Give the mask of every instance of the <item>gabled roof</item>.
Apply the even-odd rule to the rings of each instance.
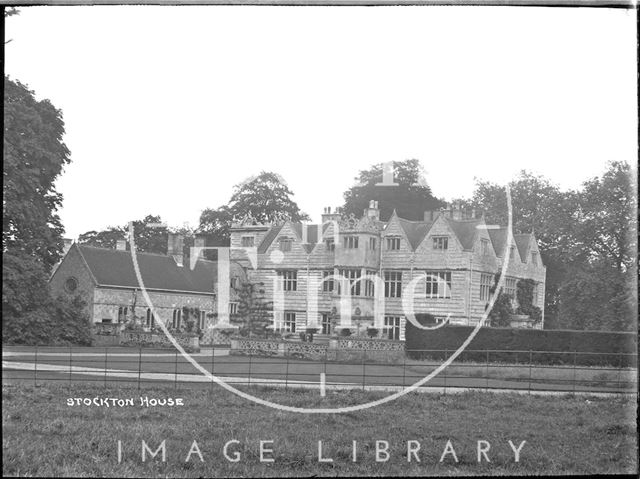
[[[522,261],[525,262],[529,251],[530,245],[530,240],[532,235],[533,234],[529,233],[524,234],[514,234],[514,241],[518,249]]]
[[[273,225],[267,232],[263,238],[258,248],[258,253],[263,255],[281,230],[283,225]]]
[[[217,263],[205,260],[198,260],[193,270],[186,264],[180,268],[171,256],[147,253],[135,253],[143,282],[146,289],[157,290],[214,294],[214,284],[217,280]],[[74,244],[80,253],[90,271],[96,280],[99,286],[109,286],[133,288],[142,288],[137,279],[130,251],[101,248]]]
[[[292,228],[300,241],[302,241],[303,231],[303,227],[302,223],[297,223],[290,222],[272,226],[262,240],[258,248],[258,254],[264,254],[280,233],[285,224],[289,224]],[[309,224],[307,227],[307,242],[302,244],[307,253],[311,253],[318,242],[321,236],[319,233],[317,224]],[[322,229],[322,233],[324,234],[329,226],[329,224],[323,224]]]
[[[461,220],[453,220],[447,217],[446,219],[450,227],[462,245],[464,250],[472,250],[478,230],[477,226],[483,223],[483,219]]]
[[[495,252],[497,256],[502,257],[504,256],[504,254],[507,242],[507,227],[500,227],[502,228],[491,229],[487,229]]]
[[[407,220],[397,217],[397,219],[405,234],[413,251],[415,250],[425,237],[433,224],[433,222],[424,222]]]

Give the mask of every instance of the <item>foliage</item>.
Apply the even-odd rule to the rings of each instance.
[[[207,208],[201,213],[199,231],[210,235],[212,243],[219,245],[228,245],[229,237],[229,229],[232,223],[241,219],[248,215],[258,223],[272,223],[288,219],[295,222],[309,219],[308,215],[300,211],[299,207],[292,199],[293,193],[289,188],[283,178],[275,173],[262,171],[259,175],[249,178],[242,183],[234,186],[234,190],[228,204],[214,209]]]
[[[79,296],[72,299],[61,296],[54,300],[50,298],[44,303],[35,308],[31,308],[19,315],[3,316],[3,342],[10,344],[33,345],[91,345],[91,331],[88,316],[85,309],[86,305]]]
[[[370,338],[374,338],[378,337],[379,331],[379,329],[377,328],[369,327],[371,328],[367,328],[367,336]]]
[[[497,327],[510,327],[510,321],[513,313],[512,298],[503,291],[500,291],[489,314],[490,326]],[[494,283],[490,289],[490,293],[494,294],[497,288],[501,276],[500,271],[494,275]]]
[[[545,328],[574,328],[624,330],[633,327],[636,314],[631,304],[635,295],[635,265],[632,259],[636,246],[636,239],[633,233],[635,198],[634,179],[629,165],[622,162],[609,162],[603,176],[586,181],[578,191],[562,191],[546,178],[523,171],[510,183],[515,232],[535,232],[546,271],[545,300]],[[463,206],[484,210],[487,223],[507,225],[507,207],[504,187],[487,181],[477,181],[473,197],[467,200],[460,200]],[[541,313],[536,307],[527,313],[534,317]],[[580,294],[589,290],[592,294]]]
[[[255,336],[263,338],[267,337],[268,332],[268,328],[271,324],[272,312],[273,303],[267,299],[263,282],[258,283],[242,282],[238,294],[238,315],[241,320],[239,334],[249,336]]]
[[[637,353],[637,334],[633,333],[561,330],[548,330],[505,328],[480,328],[477,334],[459,358],[459,360],[485,362],[487,355],[486,350],[490,351],[490,360],[514,363],[529,362],[530,358],[528,351],[540,351],[549,353],[531,353],[531,360],[537,364],[570,364],[574,363],[582,365],[635,365],[636,359],[632,356],[621,356],[615,353]],[[454,351],[458,349],[474,330],[474,326],[447,326],[434,330],[420,330],[407,321],[405,349],[408,357],[419,359],[429,358],[440,360],[447,358]],[[574,351],[588,353],[603,353],[601,354],[574,354]]]
[[[161,217],[157,215],[148,215],[144,218],[133,222],[136,251],[161,254],[167,254],[168,231],[166,227],[157,227],[149,225],[162,223]],[[118,240],[122,240],[129,237],[129,228],[127,224],[123,226],[111,226],[102,231],[89,231],[80,235],[77,243],[91,246],[114,249]],[[130,250],[130,245],[127,241],[127,249]]]
[[[387,221],[395,209],[398,215],[404,218],[412,220],[423,220],[425,210],[435,210],[445,206],[445,202],[434,197],[429,186],[425,183],[423,172],[419,160],[411,159],[409,160],[393,162],[393,179],[397,186],[377,185],[383,182],[383,164],[377,164],[366,170],[362,170],[355,179],[357,183],[344,193],[345,202],[343,208],[344,214],[353,214],[357,217],[361,216],[365,208],[367,208],[370,200],[378,200],[381,220]]]
[[[32,256],[42,263],[47,272],[61,257],[63,227],[56,211],[62,205],[62,195],[55,190],[55,182],[65,166],[70,163],[69,151],[62,140],[65,131],[61,111],[57,109],[47,100],[36,100],[34,93],[18,81],[12,81],[5,75],[4,82],[3,204],[3,233],[2,242],[3,252]]]
[[[351,329],[348,328],[344,328],[340,330],[340,336],[347,337],[348,337],[352,335],[352,333]]]
[[[531,279],[521,279],[517,281],[516,291],[516,295],[518,303],[518,306],[515,313],[529,316],[531,319],[540,320],[542,316],[541,313],[541,309],[533,304],[533,291],[535,287],[535,282]]]

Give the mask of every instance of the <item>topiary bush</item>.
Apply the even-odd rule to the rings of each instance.
[[[531,355],[532,362],[539,364],[569,364],[590,365],[634,366],[637,361],[637,337],[636,333],[555,330],[521,329],[511,328],[481,328],[459,359],[465,361],[485,362],[488,356],[491,362],[528,363]],[[442,360],[460,347],[474,329],[472,326],[447,326],[434,330],[420,330],[407,321],[405,348],[408,357],[416,359],[429,359]],[[630,354],[624,356],[618,353]]]

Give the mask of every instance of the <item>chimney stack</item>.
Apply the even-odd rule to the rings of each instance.
[[[183,266],[183,239],[184,239],[182,234],[174,233],[169,232],[168,235],[168,241],[167,254],[173,257],[177,265],[181,267]]]
[[[116,242],[116,249],[120,251],[126,251],[126,240],[122,239],[118,239]],[[66,247],[66,244],[65,245]]]
[[[324,224],[325,222],[332,221],[338,221],[341,217],[340,211],[338,207],[336,207],[334,212],[331,211],[331,207],[325,207],[323,211],[322,218],[322,223]]]
[[[378,206],[378,201],[374,200],[370,200],[368,208],[365,209],[364,212],[365,217],[367,217],[377,221],[379,221],[380,217],[380,212]]]
[[[194,247],[196,248],[197,252],[197,259],[204,258],[204,249],[198,249],[201,248],[205,248],[206,246],[206,236],[203,234],[196,234],[194,240]]]

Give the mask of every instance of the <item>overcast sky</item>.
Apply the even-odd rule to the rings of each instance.
[[[577,188],[583,180],[603,173],[607,159],[636,163],[636,13],[632,10],[484,7],[82,7],[20,7],[20,15],[6,19],[6,73],[22,82],[62,110],[72,161],[56,185],[65,198],[60,214],[68,237],[158,213],[172,226],[197,225],[201,210],[227,203],[234,185],[262,170],[276,171],[286,179],[301,209],[319,221],[323,206],[337,206],[359,170],[376,163],[413,158],[421,160],[434,195],[447,199],[472,195],[474,176],[504,184],[523,168],[545,175],[563,188]]]

